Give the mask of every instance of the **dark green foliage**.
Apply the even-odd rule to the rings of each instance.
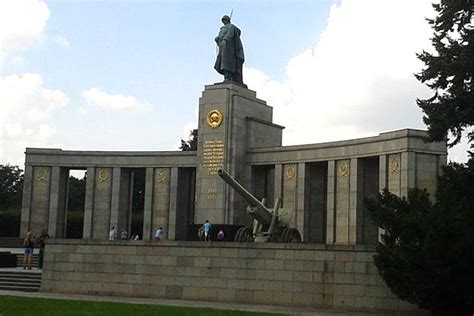
[[[71,239],[82,239],[83,235],[84,210],[79,210],[81,211],[68,211],[67,218],[66,238]]]
[[[80,179],[73,176],[69,176],[68,183],[68,203],[66,235],[66,238],[73,239],[81,239],[83,235],[83,223],[84,213],[85,195],[85,191],[87,176],[87,172],[84,177]]]
[[[417,100],[425,115],[423,119],[433,140],[441,141],[445,139],[449,131],[454,138],[449,145],[451,146],[459,142],[463,131],[474,125],[474,94],[473,90],[474,84],[473,78],[474,70],[474,27],[473,23],[474,1],[470,0],[442,0],[437,4],[433,5],[437,13],[437,17],[429,21],[435,31],[431,42],[437,53],[432,54],[424,51],[416,56],[425,63],[426,68],[416,75],[417,79],[426,84],[434,91],[434,97],[424,100]],[[474,139],[474,133],[470,132],[469,137],[471,143]]]
[[[141,240],[143,237],[143,211],[140,212],[132,212],[131,232],[130,230],[129,234],[129,238],[133,237],[131,236],[139,235]]]
[[[143,212],[144,208],[145,183],[146,177],[145,170],[143,167],[142,169],[138,169],[134,170],[133,177],[133,192],[132,211],[134,212],[136,211]]]
[[[188,141],[183,141],[185,140],[181,139],[181,146],[178,148],[181,149],[183,151],[195,151],[197,150],[198,138],[198,129],[192,129],[190,133],[190,137]]]
[[[68,211],[84,211],[85,195],[85,187],[87,175],[80,179],[73,176],[69,176],[68,199]]]
[[[20,232],[21,213],[21,209],[10,209],[8,210],[0,210],[0,237],[18,237]]]
[[[9,209],[21,209],[23,186],[23,171],[17,166],[12,166],[8,165],[0,165],[0,210]]]
[[[370,215],[385,232],[382,236],[383,243],[379,243],[374,260],[379,272],[392,291],[400,298],[437,313],[449,315],[471,315],[474,311],[474,168],[474,162],[472,158],[467,165],[453,163],[443,169],[443,175],[439,180],[435,203],[431,203],[427,192],[416,189],[410,191],[407,198],[399,198],[386,190],[375,200],[365,200]]]
[[[145,186],[146,176],[145,169],[135,169],[133,175],[133,186],[132,209],[132,214],[130,226],[131,227],[129,232],[128,230],[129,238],[138,234],[142,239],[143,235],[143,219],[145,190]],[[120,233],[122,228],[120,228],[118,233]]]
[[[19,231],[21,219],[21,210],[23,186],[23,171],[17,166],[13,166],[6,164],[8,165],[0,165],[0,237],[15,237],[19,236]]]

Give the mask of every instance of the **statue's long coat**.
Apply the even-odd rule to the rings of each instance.
[[[219,46],[219,53],[216,60],[214,68],[221,74],[224,74],[225,70],[235,73],[242,73],[242,66],[244,59],[244,55],[243,46],[240,37],[241,32],[239,28],[234,25],[230,23],[229,24],[222,26],[218,35],[215,40]]]

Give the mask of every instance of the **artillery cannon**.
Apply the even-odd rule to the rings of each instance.
[[[253,224],[253,229],[246,227],[241,227],[237,232],[233,241],[242,242],[249,242],[253,241],[266,242],[301,243],[301,236],[299,232],[296,228],[290,228],[291,215],[285,210],[280,208],[281,198],[276,198],[274,205],[274,209],[270,209],[265,206],[265,198],[261,202],[249,192],[226,171],[222,169],[218,169],[218,175],[228,184],[241,196],[245,199],[248,204],[247,209],[247,213],[251,215],[254,219]]]

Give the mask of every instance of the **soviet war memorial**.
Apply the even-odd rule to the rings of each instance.
[[[17,175],[19,185],[2,195],[1,208],[18,208],[15,236],[0,239],[0,299],[12,295],[13,280],[32,276],[40,295],[112,297],[180,302],[212,302],[221,304],[285,307],[290,314],[298,309],[309,313],[323,311],[398,314],[473,314],[472,251],[473,239],[472,160],[465,164],[448,162],[448,150],[465,136],[472,142],[472,61],[473,3],[467,0],[456,4],[443,0],[429,10],[435,34],[431,42],[437,51],[414,51],[425,66],[408,70],[433,91],[415,96],[410,107],[421,107],[428,130],[405,123],[387,129],[376,120],[397,115],[409,121],[402,107],[355,107],[330,110],[338,104],[358,104],[362,85],[356,81],[334,95],[307,83],[332,81],[329,72],[319,81],[311,81],[315,73],[294,82],[258,84],[259,72],[248,66],[274,58],[257,54],[249,33],[258,32],[234,16],[234,11],[214,18],[221,23],[204,45],[216,47],[215,55],[206,59],[205,69],[212,80],[199,82],[201,91],[197,103],[197,120],[189,141],[182,141],[181,150],[159,150],[130,150],[123,141],[124,148],[80,150],[66,146],[31,146],[24,141],[24,166],[16,169],[7,164],[1,172]],[[333,130],[330,122],[323,129],[342,133],[330,141],[285,144],[286,134],[296,135],[299,127],[318,139],[315,127],[339,112],[348,112],[349,119],[357,122],[359,114],[378,131],[359,135],[349,122]],[[111,110],[115,103],[149,112],[150,105],[126,95],[108,95],[96,87],[82,93],[89,107],[95,104]],[[315,59],[300,69],[296,58],[288,67],[289,77],[296,77],[295,69],[325,70],[319,59],[327,43],[323,36],[312,52],[301,56]],[[324,107],[327,118],[300,111],[298,100],[308,95],[319,101],[317,94],[330,95],[335,104],[314,104],[310,107]],[[16,78],[0,75],[0,103],[20,104],[22,89],[8,95],[4,87],[14,88]],[[400,75],[393,87],[385,77],[368,80],[375,90],[393,89],[397,103],[406,89]],[[143,116],[126,135],[142,130],[148,122],[166,121],[166,116],[181,115],[181,109],[162,108],[152,121]],[[325,37],[331,36],[337,14],[352,10],[349,3],[334,4]],[[176,71],[186,76],[174,98],[184,97],[187,83],[197,78],[182,63]],[[43,96],[37,93],[22,98],[40,102],[45,95],[55,102],[63,102],[62,92],[43,89]],[[9,137],[22,126],[5,120],[5,142],[14,142]],[[198,56],[202,47],[189,38],[194,48],[187,47],[185,54]],[[92,136],[79,130],[91,142],[113,138],[112,134]],[[171,127],[145,140],[157,144]],[[22,250],[12,250],[5,243],[16,238]],[[107,126],[108,115],[98,116],[94,124]],[[50,9],[41,1],[36,1],[38,12]],[[90,116],[77,123],[88,129]],[[33,290],[26,283],[14,289]],[[287,116],[276,113],[289,107]],[[459,36],[442,35],[457,30]],[[392,73],[402,69],[390,66]],[[107,8],[97,5],[97,12]],[[157,4],[147,4],[150,11]],[[363,80],[362,71],[355,76]]]

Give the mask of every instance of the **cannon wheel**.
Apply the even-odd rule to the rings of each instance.
[[[252,233],[248,227],[242,227],[238,229],[234,239],[235,242],[251,242],[255,241],[253,239]]]
[[[283,230],[282,237],[282,242],[285,243],[301,243],[301,236],[299,232],[296,228],[286,228]]]

